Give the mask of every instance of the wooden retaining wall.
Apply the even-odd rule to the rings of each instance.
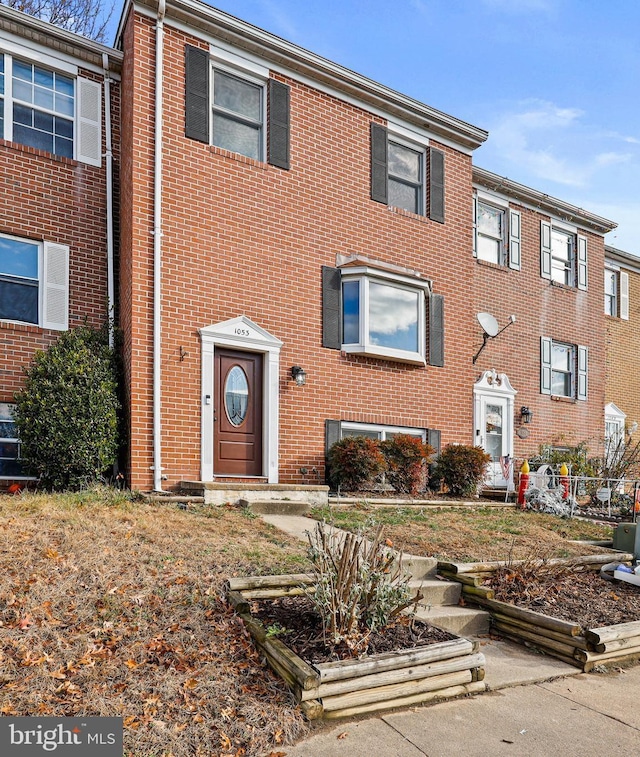
[[[271,667],[289,686],[308,719],[346,717],[384,709],[402,707],[484,691],[484,656],[471,641],[461,638],[425,646],[366,657],[312,665],[301,659],[278,638],[268,636],[265,627],[250,614],[250,600],[301,595],[313,590],[312,579],[305,574],[300,575],[233,578],[228,581],[228,600],[242,619],[254,642]]]
[[[531,646],[587,672],[601,664],[640,658],[640,620],[596,629],[583,630],[578,623],[572,623],[496,600],[494,590],[483,585],[484,580],[503,563],[450,563],[440,562],[438,568],[439,576],[462,583],[462,595],[466,603],[478,605],[491,613],[491,625],[502,637]],[[599,570],[602,565],[613,561],[626,562],[633,560],[633,555],[624,553],[595,555],[545,561],[545,565],[579,565],[587,569]]]

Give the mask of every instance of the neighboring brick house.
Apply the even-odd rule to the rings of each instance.
[[[62,331],[85,322],[99,327],[107,318],[109,298],[114,299],[114,286],[108,287],[110,262],[115,246],[109,218],[108,184],[111,159],[108,155],[107,112],[113,124],[111,138],[115,160],[118,154],[119,81],[122,53],[0,5],[0,376],[0,484],[22,476],[15,427],[11,419],[12,398],[23,382],[23,367],[30,362],[35,352],[51,345]],[[105,91],[111,106],[105,110]]]
[[[605,388],[605,335],[602,314],[602,272],[604,264],[604,234],[615,227],[614,223],[565,202],[479,168],[474,168],[474,253],[477,265],[474,277],[474,301],[478,311],[492,314],[501,328],[508,324],[511,314],[517,318],[497,339],[489,339],[475,366],[497,372],[503,383],[480,381],[476,388],[476,440],[497,457],[508,455],[519,460],[538,454],[541,445],[567,447],[586,440],[591,450],[599,454],[602,449]],[[495,484],[505,485],[500,466],[496,464],[493,471]],[[483,329],[478,325],[475,338],[481,343]]]
[[[130,485],[140,489],[175,487],[183,480],[322,483],[326,446],[341,435],[361,433],[383,438],[400,430],[421,436],[434,445],[480,442],[496,454],[527,455],[555,436],[574,441],[594,436],[602,427],[604,392],[604,329],[602,315],[603,235],[616,224],[472,166],[471,153],[488,136],[484,131],[417,102],[195,0],[144,1],[127,4],[117,37],[126,57],[123,68],[121,205],[122,261],[120,276],[125,369],[130,409]],[[501,328],[514,313],[516,323],[488,344],[473,364],[484,337],[476,316],[480,311],[493,315]],[[532,424],[519,423],[522,405],[534,411]],[[497,440],[496,421],[504,424],[504,439]]]
[[[639,440],[638,427],[640,420],[640,382],[637,374],[640,351],[640,257],[605,245],[604,294],[604,308],[606,328],[606,372],[604,433],[608,449],[615,449],[622,442],[628,443],[630,439],[635,443]]]

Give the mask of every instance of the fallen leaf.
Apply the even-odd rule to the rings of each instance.
[[[337,737],[338,740],[342,740],[346,738],[348,735],[348,733],[346,732],[341,732]]]

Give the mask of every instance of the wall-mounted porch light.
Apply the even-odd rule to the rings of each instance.
[[[306,382],[306,373],[302,367],[298,366],[293,366],[291,369],[291,376],[298,386],[303,386]]]
[[[530,424],[533,417],[533,412],[526,406],[522,406],[520,412],[520,416],[523,423],[526,424]]]

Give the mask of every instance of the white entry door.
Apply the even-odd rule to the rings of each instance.
[[[512,388],[506,375],[488,371],[474,387],[475,444],[483,448],[491,457],[485,479],[485,486],[496,488],[506,488],[511,486],[513,481],[514,417],[514,397],[516,392]]]

